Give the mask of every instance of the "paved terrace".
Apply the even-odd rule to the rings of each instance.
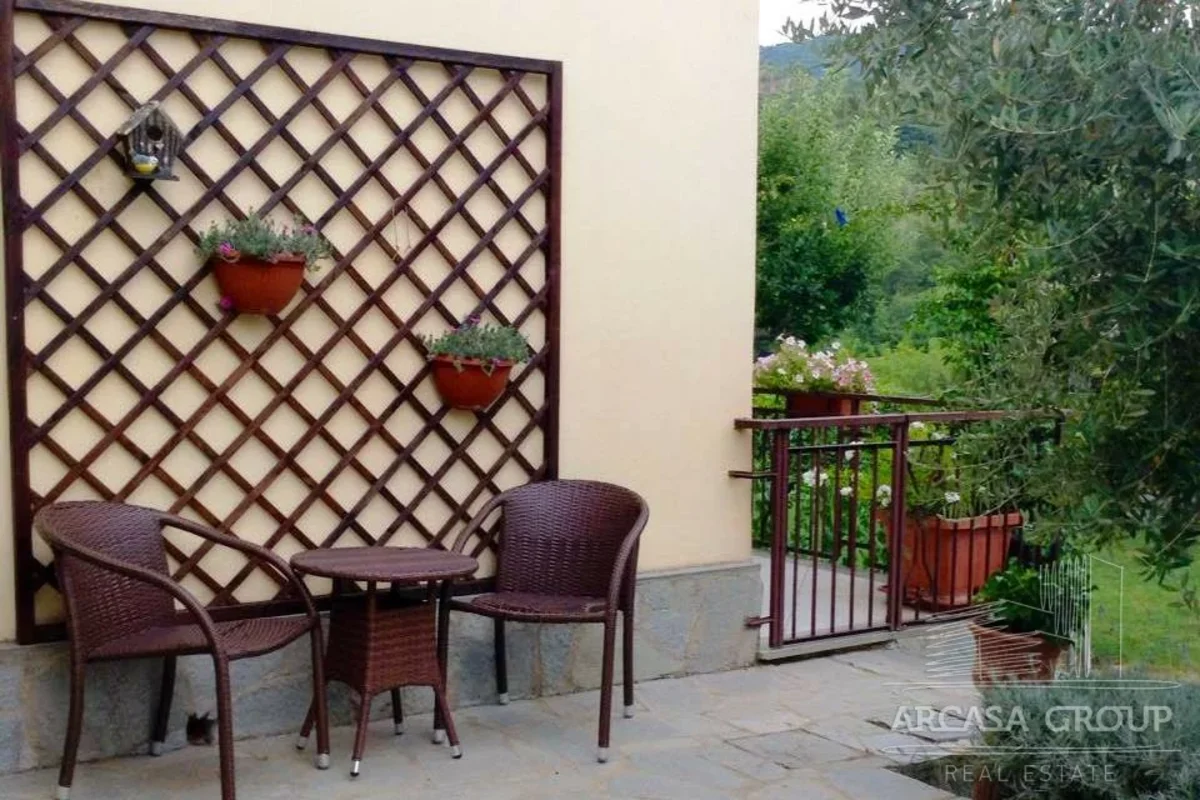
[[[792,800],[931,800],[952,796],[886,769],[911,759],[892,748],[928,743],[886,730],[901,703],[966,704],[973,699],[902,685],[922,680],[925,664],[915,650],[893,647],[736,671],[640,683],[635,719],[614,718],[613,759],[605,765],[594,761],[596,692],[461,709],[456,715],[465,755],[461,760],[451,759],[448,748],[430,743],[430,716],[418,714],[406,720],[407,734],[394,736],[390,720],[373,724],[360,779],[348,778],[352,729],[338,728],[333,731],[333,768],[323,773],[312,767],[311,755],[295,751],[292,737],[249,739],[237,743],[238,789],[241,800],[365,800],[369,798],[487,798],[491,800],[557,798],[650,798]],[[80,764],[71,796],[77,800],[155,799],[210,800],[218,795],[216,748],[191,746],[157,758],[143,756]],[[9,800],[45,800],[53,795],[57,771],[41,770],[0,778],[0,797]]]

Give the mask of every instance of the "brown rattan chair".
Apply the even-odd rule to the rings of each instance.
[[[69,716],[58,790],[60,800],[69,797],[82,726],[85,667],[88,662],[163,656],[164,664],[157,711],[153,721],[150,752],[160,754],[167,730],[178,655],[211,654],[215,667],[218,737],[222,800],[235,800],[230,661],[272,652],[309,633],[311,637],[318,736],[317,767],[329,766],[329,740],[323,677],[321,623],[310,594],[282,559],[261,547],[215,531],[186,519],[142,507],[100,502],[64,502],[41,509],[35,517],[36,528],[54,551],[59,585],[65,597],[71,662]],[[197,599],[170,577],[163,540],[163,526],[180,529],[245,554],[249,559],[272,567],[304,602],[304,616],[215,622]],[[176,601],[186,610],[181,616],[175,612]]]
[[[501,493],[485,505],[454,542],[453,551],[462,553],[472,538],[477,538],[471,554],[477,555],[494,542],[497,549],[496,591],[442,603],[439,640],[445,646],[450,608],[491,617],[494,621],[496,682],[501,705],[508,703],[505,620],[545,623],[600,623],[604,625],[598,760],[607,762],[610,737],[615,640],[618,611],[623,614],[623,677],[625,717],[634,716],[633,636],[638,540],[649,516],[646,502],[635,492],[616,485],[591,481],[565,480],[531,484]],[[502,514],[498,525],[485,529],[484,524],[497,509]]]

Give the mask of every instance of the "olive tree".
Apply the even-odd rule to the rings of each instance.
[[[1132,536],[1142,543],[1147,564],[1160,578],[1192,560],[1200,537],[1200,34],[1197,3],[1142,0],[841,0],[833,4],[869,88],[903,116],[934,128],[939,152],[924,176],[928,189],[946,199],[947,223],[964,241],[961,262],[940,277],[950,309],[972,333],[958,338],[975,387],[992,404],[1056,406],[1068,414],[1061,444],[1036,463],[1025,464],[1026,489],[1050,510],[1042,529],[1099,543]]]

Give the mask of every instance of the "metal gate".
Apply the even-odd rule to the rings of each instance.
[[[766,651],[791,654],[886,639],[905,626],[935,620],[947,610],[969,605],[988,575],[1003,567],[1014,548],[1022,519],[1014,513],[955,518],[953,514],[917,518],[911,511],[915,459],[952,466],[957,434],[968,426],[1012,417],[1007,412],[964,412],[876,413],[837,417],[789,418],[781,410],[765,409],[756,418],[738,420],[735,427],[753,432],[754,468],[729,474],[752,481],[754,541],[765,551],[766,594],[764,614],[748,622],[766,629]],[[862,396],[861,400],[894,403],[899,399]]]

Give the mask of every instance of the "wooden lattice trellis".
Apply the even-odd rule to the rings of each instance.
[[[441,542],[498,490],[556,474],[557,292],[561,69],[559,63],[434,49],[59,0],[17,0],[0,25],[0,97],[11,418],[19,639],[27,643],[60,635],[50,555],[31,533],[31,514],[42,504],[80,496],[117,499],[176,510],[289,555],[299,549],[349,544]],[[220,312],[211,276],[191,250],[207,223],[253,209],[272,215],[301,215],[319,226],[335,247],[334,263],[308,278],[302,293],[279,317],[253,318]],[[485,413],[451,412],[440,404],[429,380],[422,339],[474,315],[522,327],[535,352],[499,402]],[[224,616],[274,612],[288,606],[273,578],[226,554],[184,539],[169,544],[174,574]],[[174,183],[132,181],[125,176],[115,132],[133,108],[157,99],[187,134]]]

